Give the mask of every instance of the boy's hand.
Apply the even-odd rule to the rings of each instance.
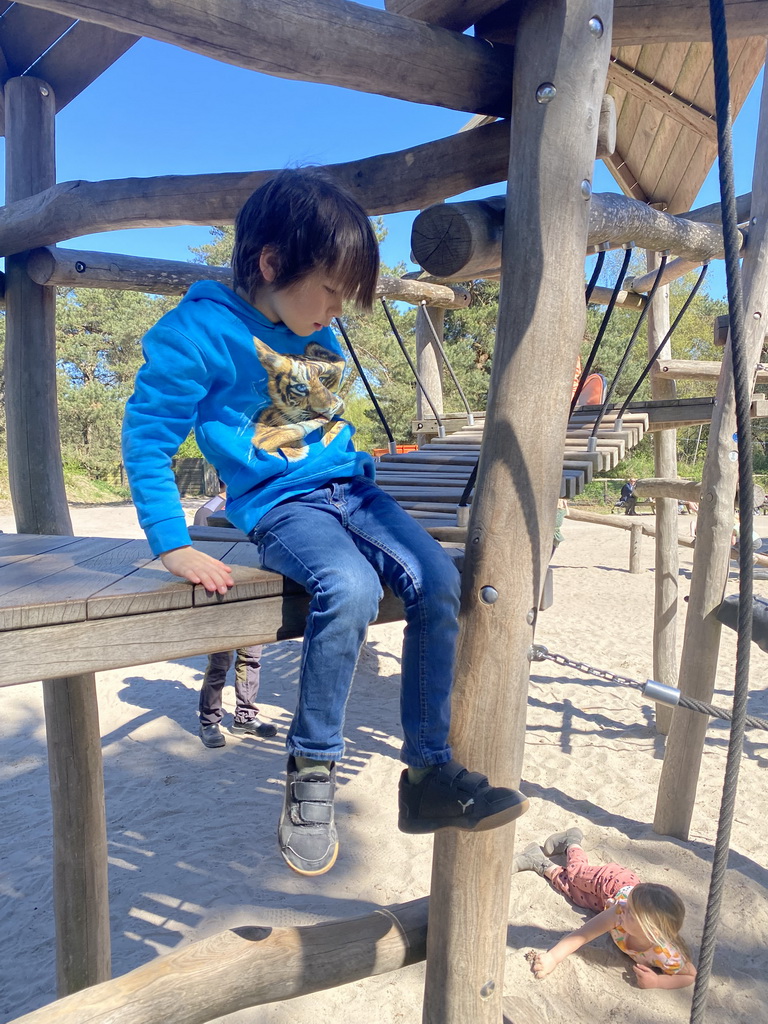
[[[633,968],[639,988],[644,989],[650,989],[659,987],[658,982],[659,975],[649,966],[642,964],[635,964]]]
[[[533,962],[533,972],[536,978],[541,980],[553,972],[559,962],[550,952],[544,952],[538,954]]]
[[[185,546],[162,553],[160,557],[165,568],[173,574],[186,579],[195,584],[202,584],[207,591],[225,594],[234,584],[230,567],[191,546]]]

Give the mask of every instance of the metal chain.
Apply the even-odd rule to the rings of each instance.
[[[549,660],[563,666],[571,668],[588,675],[593,675],[617,685],[643,690],[645,685],[639,681],[588,665],[582,662],[570,659],[563,655],[548,651],[544,645],[535,644],[531,647],[529,658],[530,662]]]

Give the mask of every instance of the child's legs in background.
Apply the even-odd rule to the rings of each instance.
[[[205,726],[219,723],[222,718],[222,691],[226,681],[227,673],[232,662],[232,652],[226,651],[209,655],[209,660],[201,688],[199,702],[200,723]]]
[[[258,709],[256,702],[259,690],[262,649],[262,645],[250,645],[236,650],[235,669],[235,695],[236,701],[235,720],[241,722],[249,721],[257,717]]]
[[[264,568],[291,578],[304,587],[312,597],[303,642],[298,704],[285,742],[290,753],[318,760],[335,761],[343,755],[343,728],[346,705],[357,660],[369,624],[377,618],[382,589],[378,574],[358,550],[343,523],[343,511],[335,500],[332,485],[277,506],[265,515],[251,534],[251,538],[258,546]]]
[[[406,622],[402,660],[401,719],[404,736],[402,759],[409,766],[424,767],[442,764],[452,759],[448,739],[461,581],[453,560],[429,534],[388,495],[367,479],[357,478],[346,486],[349,529],[357,546],[404,605]]]
[[[602,912],[605,908],[606,900],[612,897],[622,886],[639,884],[640,879],[634,872],[616,863],[594,866],[590,865],[586,854],[581,847],[572,844],[567,850],[567,865],[547,872],[546,876],[552,886],[578,906],[597,912]]]

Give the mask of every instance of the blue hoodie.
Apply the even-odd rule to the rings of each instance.
[[[123,428],[123,458],[140,523],[156,555],[191,543],[170,461],[192,428],[204,457],[215,466],[228,490],[227,515],[234,525],[248,533],[274,505],[333,481],[374,474],[372,457],[355,451],[351,440],[354,428],[339,416],[343,408],[336,392],[345,361],[329,327],[301,339],[282,323],[274,324],[222,283],[207,281],[194,284],[176,308],[161,318],[142,340],[145,362],[137,374],[134,393],[127,403]]]

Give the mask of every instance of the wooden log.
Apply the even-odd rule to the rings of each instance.
[[[596,152],[596,159],[602,159],[615,151],[616,145],[617,118],[615,100],[611,95],[605,94],[601,102],[600,117],[598,131],[598,142]]]
[[[689,501],[698,502],[701,498],[701,482],[678,478],[647,478],[636,481],[635,492],[639,498],[657,498],[678,501]],[[676,516],[677,512],[676,506],[674,510]]]
[[[320,83],[470,112],[507,116],[511,106],[508,71],[512,55],[504,46],[492,47],[484,40],[344,0],[305,0],[276,4],[267,0],[249,0],[234,6],[229,0],[168,0],[161,7],[147,0],[136,0],[128,10],[121,0],[34,0],[28,5],[100,24],[122,32],[149,37],[246,69],[294,80]]]
[[[641,552],[641,544],[643,532],[641,524],[631,524],[630,537],[629,572],[632,574],[638,574],[642,572]]]
[[[415,217],[412,233],[412,247],[415,260],[430,273],[442,278],[468,279],[500,263],[502,233],[506,196],[498,196],[479,200],[433,205]],[[722,255],[722,229],[717,226],[696,223],[655,210],[643,203],[625,196],[608,193],[593,193],[589,209],[589,245],[604,243],[622,244],[631,242],[656,251],[670,250],[675,254],[701,263]]]
[[[677,657],[676,634],[678,599],[679,560],[677,514],[677,502],[662,496],[656,503],[657,540],[654,553],[654,621],[653,644],[653,678],[670,686],[677,686]],[[658,289],[650,306],[647,325],[647,345],[649,357],[653,355],[670,327],[669,287],[664,283]],[[654,435],[654,464],[657,477],[671,477],[677,474],[677,430],[657,431]],[[676,385],[674,381],[651,377],[651,391],[653,400],[670,402],[676,400]],[[656,701],[655,708],[656,731],[666,736],[671,722],[672,709]],[[657,253],[646,251],[647,270],[652,274],[659,269],[660,261]],[[672,352],[669,340],[659,354],[667,359]]]
[[[661,275],[660,287],[672,282],[701,267],[702,262],[679,259],[674,259],[667,263]],[[657,269],[646,274],[627,281],[626,286],[630,292],[643,293],[650,291],[659,275]],[[663,336],[659,335],[659,342]]]
[[[462,32],[499,5],[499,0],[385,0],[385,6],[388,11]]]
[[[441,418],[444,409],[443,396],[443,363],[434,339],[433,328],[442,343],[444,330],[444,311],[435,309],[431,310],[421,307],[417,311],[415,333],[417,370],[430,399]],[[433,412],[420,387],[416,387],[416,416],[418,420]],[[426,433],[417,431],[415,435],[415,443],[421,446],[427,442],[430,435]],[[432,326],[427,321],[428,316]]]
[[[679,360],[669,359],[662,362],[656,362],[651,374],[663,376],[670,380],[678,379],[687,380],[707,380],[712,381],[720,378],[723,363],[716,361],[692,360]],[[764,382],[768,380],[768,368],[758,362],[754,362],[757,369],[756,382]],[[760,356],[760,348],[756,354],[758,360]]]
[[[665,44],[676,42],[711,42],[711,32],[707,0],[688,0],[684,3],[667,4],[662,0],[616,0],[612,33],[612,46],[641,46],[652,43]],[[729,37],[734,38],[768,35],[768,10],[760,0],[725,0],[725,5]],[[521,6],[518,0],[508,0],[476,24],[475,33],[494,42],[515,43]]]
[[[85,234],[131,227],[151,227],[184,224],[231,224],[249,195],[277,171],[265,171],[120,179],[99,182],[73,181],[59,184],[31,198],[0,208],[0,255],[48,245]],[[329,174],[350,189],[371,216],[420,208],[467,190],[504,179],[509,151],[509,121],[499,121],[450,137],[396,152],[324,168]]]
[[[722,224],[722,212],[721,203],[718,202],[697,208],[685,214],[686,219],[713,224]],[[751,200],[751,192],[736,196],[737,218],[738,224],[745,224],[750,220]]]
[[[528,657],[552,544],[572,375],[584,329],[583,256],[588,227],[588,204],[582,200],[581,184],[593,174],[599,109],[610,50],[611,4],[605,1],[553,0],[523,6],[513,77],[514,154],[511,159],[503,273],[515,286],[502,289],[485,433],[471,514],[462,585],[461,627],[452,715],[452,739],[457,759],[502,785],[517,785],[522,764],[529,671]],[[435,835],[423,1024],[480,1024],[501,1022],[510,869],[513,852],[512,826],[474,835],[448,829]],[[536,101],[536,92],[545,81],[558,87],[557,98],[547,105]],[[499,596],[493,604],[483,603],[480,592],[489,585]],[[601,35],[589,32],[590,18],[600,18],[605,30]]]
[[[396,970],[425,959],[428,901],[426,897],[403,904],[388,906],[356,918],[288,928],[241,926],[216,934],[156,958],[125,975],[26,1014],[12,1024],[135,1024],[153,1024],[165,1020],[180,1024],[198,1024],[218,1020],[243,1009],[294,998]]]
[[[26,264],[28,274],[35,283],[63,287],[90,287],[140,291],[155,294],[183,294],[195,282],[201,280],[216,280],[231,286],[232,278],[231,268],[210,266],[194,263],[52,247],[44,247],[29,252]],[[380,275],[376,290],[376,296],[417,304],[424,300],[443,308],[466,308],[472,297],[467,289],[457,285],[438,285],[402,279],[389,275]]]
[[[43,687],[53,824],[53,884],[58,992],[63,995],[110,977],[110,944],[105,807],[95,677],[91,674],[55,679],[44,677]],[[26,273],[24,255],[7,259],[6,413],[10,483],[17,529],[21,533],[72,534],[61,463],[56,390],[55,289],[32,283]],[[42,190],[55,181],[54,117],[55,99],[48,83],[28,76],[6,82],[7,198],[13,201]]]
[[[699,508],[691,585],[679,679],[682,694],[710,703],[715,689],[721,625],[717,617],[727,579],[738,465],[734,460],[735,404],[730,344],[726,348],[702,478],[702,499]],[[765,333],[763,313],[768,302],[768,90],[768,78],[763,84],[754,167],[750,243],[743,258],[742,273],[744,297],[745,353],[747,367],[758,363]],[[653,827],[657,833],[688,839],[708,721],[705,717],[679,708],[674,711],[662,768]]]
[[[632,291],[627,289],[622,289],[617,296],[615,304],[627,308],[641,310],[645,307],[646,301],[646,297],[640,294],[636,294]],[[590,299],[591,303],[597,305],[607,305],[611,299],[613,289],[602,286],[596,286],[593,289]]]

